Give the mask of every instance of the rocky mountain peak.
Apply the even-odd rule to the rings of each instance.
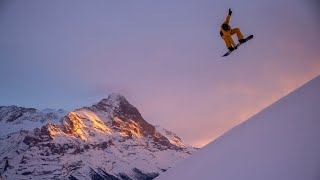
[[[29,114],[34,114],[38,111],[37,110],[33,108],[29,108],[14,106],[0,106],[0,122],[2,121],[9,122],[13,122],[20,118],[21,117],[28,113]]]
[[[108,96],[108,97],[103,99],[98,103],[94,105],[94,107],[102,109],[102,110],[106,108],[119,108],[121,104],[129,104],[129,103],[126,98],[122,95],[117,93],[113,93],[109,95]]]
[[[101,119],[106,125],[110,126],[113,131],[122,133],[123,135],[141,137],[147,138],[151,138],[162,145],[167,146],[172,146],[169,140],[164,136],[159,133],[154,126],[150,124],[146,121],[144,119],[136,107],[129,103],[127,99],[123,95],[115,93],[111,93],[107,98],[103,99],[99,102],[91,107],[87,107],[76,110],[75,113],[78,114],[85,111],[97,114],[102,117]]]
[[[124,96],[117,94],[112,94],[91,107],[85,107],[72,111],[65,115],[55,123],[47,123],[37,127],[31,131],[18,131],[0,139],[0,177],[18,179],[27,179],[31,178],[42,179],[115,179],[119,180],[124,179],[129,180],[152,179],[167,169],[188,156],[195,150],[177,142],[181,142],[179,138],[174,136],[169,131],[164,133],[153,126],[144,120],[137,108],[130,104]],[[44,117],[25,114],[23,117],[32,120]],[[37,114],[52,113],[52,109],[46,109],[42,111],[36,110]],[[10,123],[4,123],[13,126],[17,124]]]

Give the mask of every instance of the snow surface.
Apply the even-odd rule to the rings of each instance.
[[[217,139],[198,151],[190,158],[156,178],[156,180],[194,180],[198,179],[205,180],[320,180],[320,76],[317,77],[263,110],[243,123],[232,129]]]

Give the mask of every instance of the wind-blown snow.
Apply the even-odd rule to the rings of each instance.
[[[193,180],[197,179],[206,180],[320,180],[320,76],[317,77],[265,109],[238,126],[232,129],[194,154],[193,156],[179,165],[156,178],[158,180]]]

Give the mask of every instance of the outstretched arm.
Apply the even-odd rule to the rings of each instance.
[[[229,8],[229,12],[227,17],[224,23],[227,24],[229,24],[232,13],[231,8]]]

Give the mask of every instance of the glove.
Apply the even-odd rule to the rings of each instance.
[[[230,7],[229,10],[229,14],[231,17],[232,12]]]

